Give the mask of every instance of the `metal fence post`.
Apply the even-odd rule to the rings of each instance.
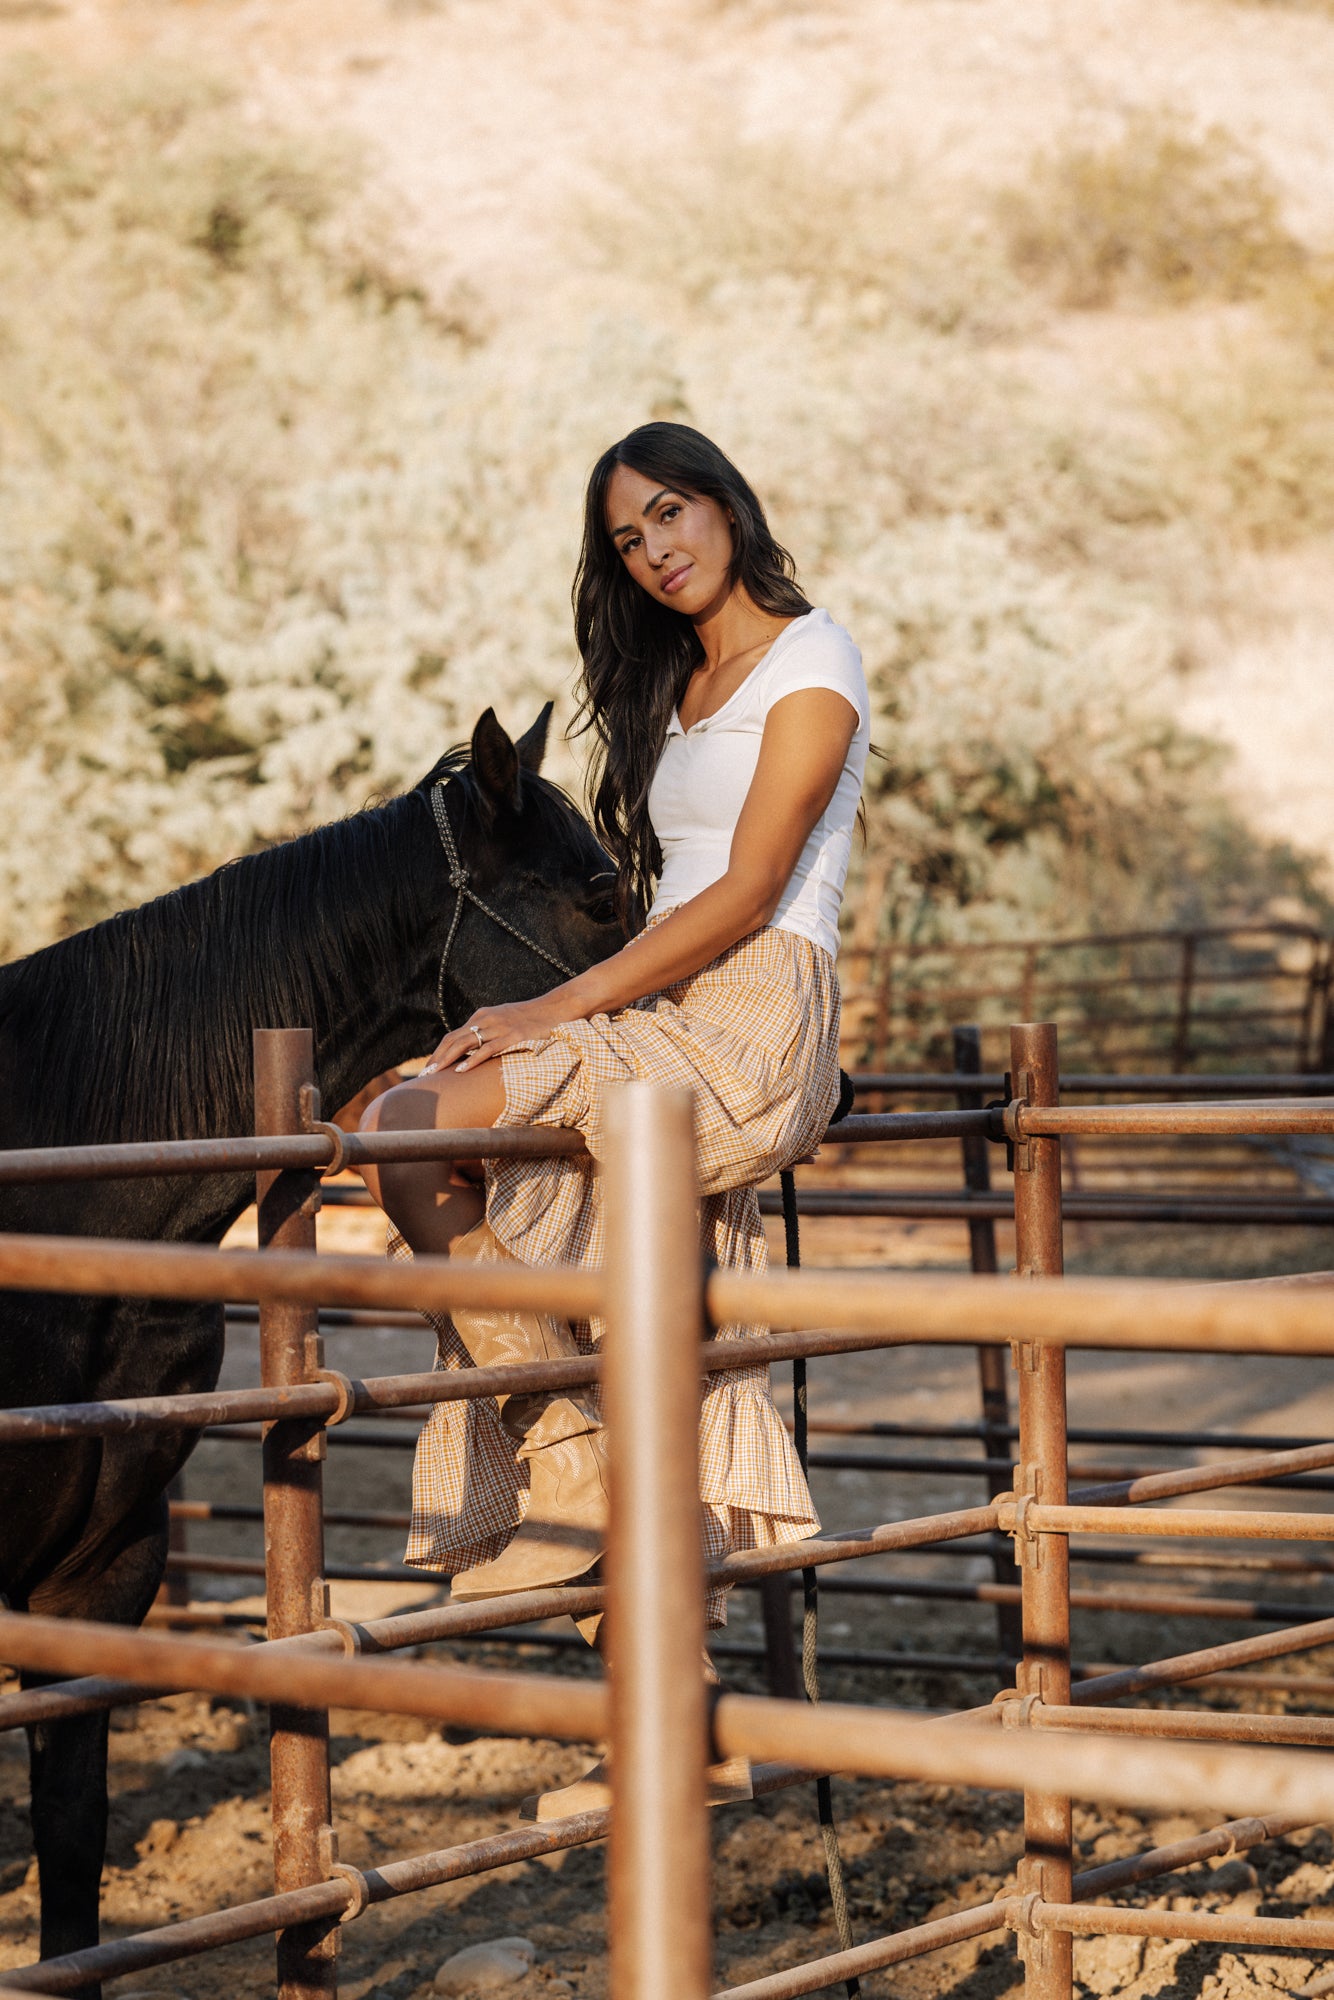
[[[1002,1347],[984,1344],[977,1349],[984,1454],[991,1460],[1012,1457],[1006,1360]],[[970,1193],[991,1191],[990,1141],[981,1134],[967,1134],[961,1140],[963,1179]],[[999,1269],[994,1221],[989,1216],[968,1218],[971,1269],[976,1274],[995,1275]],[[960,1074],[978,1075],[981,1068],[981,1033],[978,1025],[956,1026],[952,1031],[954,1069]],[[1018,1605],[999,1603],[996,1608],[997,1644],[1006,1661],[1018,1661],[1022,1651],[1022,1623]],[[992,1556],[993,1580],[1002,1585],[1018,1585],[1019,1575],[1008,1548],[995,1537]],[[980,1089],[960,1089],[957,1100],[960,1109],[980,1109],[984,1100]],[[991,1471],[986,1478],[990,1498],[1008,1489],[1010,1482],[1007,1474]]]
[[[323,1463],[326,1447],[324,1428],[317,1422],[282,1419],[266,1426],[262,1448],[268,1637],[273,1640],[312,1630],[327,1613],[323,1539]],[[327,1711],[272,1706],[270,1713],[271,1803],[275,1890],[280,1893],[326,1880],[335,1858],[331,1821]],[[274,1029],[254,1032],[255,1128],[260,1137],[302,1130],[301,1090],[314,1082],[312,1037],[309,1029]],[[317,1177],[310,1172],[268,1171],[257,1174],[258,1240],[261,1248],[313,1251],[316,1246]],[[323,1364],[316,1308],[268,1302],[259,1311],[261,1379],[266,1386],[304,1381]],[[276,1938],[279,2000],[310,2000],[337,1992],[338,1925],[327,1921],[283,1929]]]
[[[1069,1546],[1065,1536],[1019,1534],[1015,1537],[1021,1577],[1024,1654],[1018,1684],[1021,1693],[1038,1695],[1050,1705],[1070,1703]],[[1066,1377],[1064,1350],[1016,1343],[1013,1356],[1019,1379],[1019,1457],[1014,1488],[1021,1508],[1027,1496],[1047,1505],[1064,1505],[1067,1499]],[[1013,1148],[1017,1276],[1057,1277],[1063,1272],[1060,1141],[1052,1137],[1023,1140]],[[1072,1815],[1069,1797],[1028,1791],[1025,1796],[1025,1852],[1019,1872],[1021,1894],[1038,1893],[1049,1902],[1069,1902],[1072,1895]],[[1059,1102],[1056,1026],[1027,1024],[1011,1027],[1011,1089],[1014,1099],[1045,1106]],[[1025,1958],[1027,2000],[1070,2000],[1072,1989],[1072,1940],[1070,1934],[1044,1929],[1020,1940]]]
[[[614,2000],[705,2000],[711,1988],[710,1879],[706,1798],[707,1708],[703,1673],[704,1597],[698,1470],[703,1281],[690,1093],[635,1083],[609,1093],[607,1123],[607,1321],[604,1399],[611,1453],[612,1508],[607,1603],[613,1801],[609,1876],[611,1992]]]

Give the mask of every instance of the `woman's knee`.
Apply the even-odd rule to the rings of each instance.
[[[504,1086],[498,1064],[488,1064],[475,1071],[437,1073],[404,1081],[373,1100],[363,1115],[359,1130],[368,1133],[397,1130],[491,1127],[503,1113],[505,1106]]]
[[[406,1208],[416,1199],[429,1199],[440,1179],[440,1167],[430,1162],[389,1166],[366,1162],[361,1167],[362,1176],[374,1200],[400,1225]],[[359,1133],[368,1136],[399,1130],[429,1128],[435,1123],[428,1106],[408,1101],[414,1096],[420,1101],[421,1095],[410,1081],[393,1087],[371,1101],[359,1118]],[[418,1180],[428,1184],[419,1188],[415,1184]]]
[[[371,1134],[386,1131],[431,1127],[435,1122],[432,1103],[412,1079],[394,1086],[371,1101],[362,1114],[359,1124],[360,1133]]]

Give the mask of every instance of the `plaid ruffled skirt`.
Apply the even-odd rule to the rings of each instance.
[[[810,1151],[823,1134],[838,1097],[839,993],[833,958],[820,947],[794,933],[766,926],[686,980],[625,1010],[567,1024],[501,1058],[507,1103],[500,1125],[537,1124],[579,1129],[587,1140],[588,1160],[500,1161],[487,1165],[487,1221],[503,1250],[529,1265],[602,1263],[603,1215],[599,1175],[607,1091],[619,1082],[637,1080],[688,1088],[693,1093],[701,1191],[702,1247],[707,1258],[728,1269],[761,1271],[768,1262],[755,1185]],[[800,1464],[771,1397],[767,1365],[705,1377],[700,1423],[700,1484],[706,1557],[808,1537],[820,1527]],[[498,1555],[524,1516],[528,1484],[492,1398],[436,1405],[417,1445],[407,1563],[455,1575]],[[437,1368],[473,1365],[447,1316],[430,1316],[437,1333]],[[571,1329],[581,1349],[595,1349],[603,1328],[593,1319]],[[755,1338],[768,1330],[759,1325],[728,1325],[718,1337]],[[709,1623],[725,1622],[724,1592],[710,1590]],[[391,1233],[390,1254],[410,1258],[408,1245]]]

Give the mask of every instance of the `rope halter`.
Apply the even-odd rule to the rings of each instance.
[[[450,1026],[444,1004],[444,990],[447,967],[460,926],[465,903],[469,903],[528,950],[567,978],[576,977],[575,969],[517,927],[479,895],[471,883],[471,872],[463,862],[445,806],[446,783],[442,781],[433,786],[430,794],[431,806],[448,865],[448,880],[455,893],[455,902],[448,932],[439,963],[436,991],[437,1010],[446,1029]]]

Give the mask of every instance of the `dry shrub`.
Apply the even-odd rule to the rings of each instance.
[[[1225,366],[1182,374],[1164,407],[1175,454],[1169,468],[1182,508],[1212,523],[1223,535],[1260,548],[1281,546],[1334,529],[1334,374],[1298,342],[1263,335],[1231,344]]]
[[[1282,546],[1334,530],[1334,263],[1314,256],[1298,270],[1277,277],[1255,309],[1215,330],[1191,366],[1149,389],[1147,401],[1156,412],[1162,434],[1161,489],[1167,505],[1224,539],[1262,548]]]
[[[981,217],[942,200],[910,165],[888,170],[880,160],[788,141],[755,141],[703,129],[691,137],[667,176],[655,165],[619,175],[604,199],[587,206],[580,219],[583,243],[594,245],[609,272],[672,292],[697,312],[727,313],[746,296],[841,331],[845,325],[876,328],[898,318],[941,332],[993,336],[1021,324],[1024,305]]]
[[[568,669],[561,604],[579,481],[549,503],[551,464],[580,467],[625,408],[608,409],[580,360],[561,356],[584,427],[572,438],[551,420],[551,400],[515,409],[515,375],[460,312],[436,310],[406,283],[356,199],[354,159],[242,121],[219,85],[176,73],[70,83],[23,65],[0,88],[0,654],[0,785],[12,808],[0,863],[0,952],[23,949],[414,777],[497,696],[523,721]],[[547,504],[535,531],[510,541],[509,464]]]
[[[874,908],[858,923],[861,935],[919,942],[1105,930],[1262,910],[1277,896],[1294,893],[1314,907],[1308,868],[1281,846],[1255,838],[1221,802],[1219,782],[1227,760],[1217,745],[1180,729],[1166,704],[1177,665],[1173,630],[1151,605],[1105,579],[1056,576],[1016,557],[1003,536],[954,521],[900,528],[863,556],[856,574],[830,580],[873,664],[873,736],[886,753],[867,770],[868,844],[854,862],[854,880],[872,883]]]
[[[996,209],[1011,265],[1024,277],[1051,290],[1061,305],[1078,309],[1105,308],[1122,296],[1177,305],[1208,296],[1236,299],[1253,295],[1276,274],[1301,263],[1302,249],[1282,224],[1278,195],[1263,167],[1218,126],[1198,134],[1170,113],[1155,111],[1133,115],[1116,138],[1105,145],[1075,139],[1035,160],[1027,185],[1003,192]]]
[[[1223,825],[1214,759],[1165,720],[1178,639],[1150,576],[1182,526],[1145,440],[1054,407],[974,337],[986,315],[963,299],[958,235],[876,184],[835,213],[824,169],[736,149],[720,151],[679,213],[650,205],[595,222],[600,255],[623,246],[613,314],[488,328],[463,302],[433,303],[363,205],[354,157],[239,118],[225,89],[194,77],[143,73],[131,85],[61,82],[28,67],[0,77],[0,784],[9,810],[0,862],[0,951],[16,952],[414,778],[492,702],[517,725],[572,675],[568,595],[586,469],[605,442],[655,413],[695,422],[735,455],[769,501],[778,533],[801,554],[808,589],[854,630],[864,650],[887,764],[871,782],[872,855],[887,859],[883,919],[896,934],[1093,925],[1126,907],[1169,916],[1253,882],[1257,899],[1291,876],[1252,842],[1246,867],[1217,868],[1204,823]]]

